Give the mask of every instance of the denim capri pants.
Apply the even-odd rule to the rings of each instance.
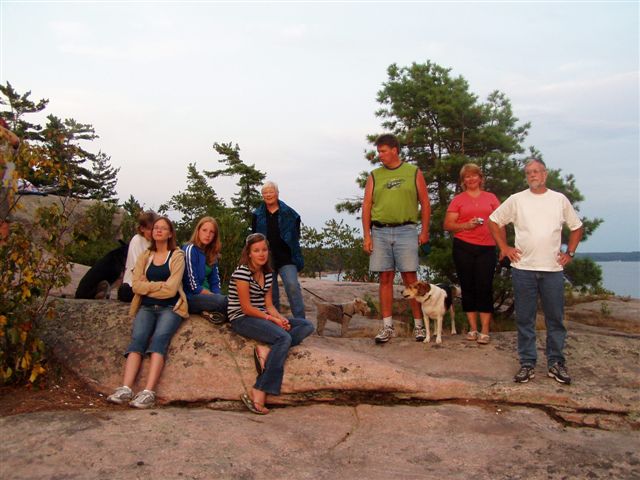
[[[130,353],[134,352],[142,354],[158,353],[165,357],[172,338],[182,322],[182,318],[174,311],[172,306],[155,306],[142,305],[138,311],[134,319],[131,341],[125,353],[125,357]]]
[[[391,227],[382,227],[372,226],[372,234],[373,250],[370,257],[369,270],[373,272],[384,272],[388,271],[409,272],[417,272],[419,264],[419,257],[418,250],[419,246],[417,226],[413,224]]]

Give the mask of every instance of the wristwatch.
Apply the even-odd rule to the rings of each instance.
[[[566,254],[570,256],[572,259],[575,255],[575,252],[571,251],[567,251]]]

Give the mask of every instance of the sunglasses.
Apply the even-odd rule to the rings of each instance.
[[[263,234],[259,233],[252,233],[246,237],[245,244],[246,245],[255,240],[256,242],[266,240],[266,238]]]

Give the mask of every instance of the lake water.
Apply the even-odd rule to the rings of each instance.
[[[595,262],[602,268],[603,278],[603,286],[607,289],[613,291],[616,295],[625,296],[630,296],[633,298],[640,298],[640,262],[629,262],[614,261],[610,262]]]
[[[628,262],[614,261],[612,262],[595,262],[602,268],[603,278],[603,286],[607,289],[613,291],[616,295],[623,296],[628,296],[640,299],[640,262]],[[337,275],[333,274],[322,275],[324,279],[333,280],[337,280]]]

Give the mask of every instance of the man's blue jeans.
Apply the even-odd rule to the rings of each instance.
[[[283,283],[293,317],[302,319],[306,318],[303,298],[300,285],[298,280],[297,269],[295,265],[291,264],[287,264],[274,271],[274,275],[272,289],[272,297],[273,303],[276,309],[280,310],[279,293],[279,288],[277,279],[278,275],[282,278]]]
[[[212,312],[220,312],[226,314],[228,301],[226,296],[214,293],[208,294],[199,294],[188,296],[188,303],[189,313],[197,314],[203,311]]]
[[[284,373],[284,365],[290,348],[299,344],[315,330],[312,323],[304,319],[294,318],[289,319],[291,328],[288,332],[274,323],[265,319],[247,316],[242,316],[231,321],[231,327],[237,333],[245,337],[270,345],[271,349],[266,361],[265,368],[262,374],[257,377],[254,388],[272,395],[279,395]]]
[[[514,290],[516,323],[517,327],[518,353],[521,366],[535,366],[537,358],[535,327],[538,295],[540,296],[546,327],[546,355],[548,368],[559,362],[565,364],[565,359],[563,354],[567,332],[563,324],[564,298],[564,271],[553,272],[524,270],[512,268],[512,282]]]

